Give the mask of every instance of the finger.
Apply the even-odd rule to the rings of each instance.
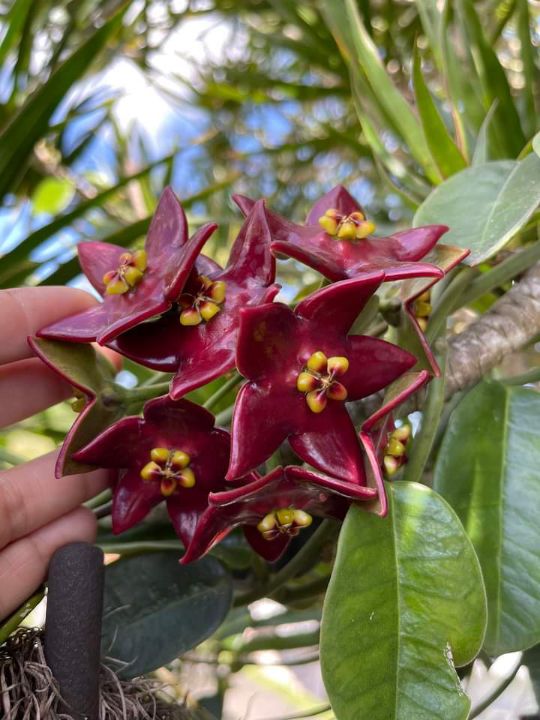
[[[0,552],[0,586],[2,590],[0,597],[0,619],[9,615],[31,595],[45,579],[50,559],[57,549],[68,543],[78,541],[94,542],[96,533],[96,519],[92,512],[86,508],[78,508],[21,539],[16,541]]]
[[[0,427],[5,427],[43,410],[73,395],[73,389],[69,384],[37,358],[31,358],[0,366],[0,397],[2,401],[0,408]]]
[[[0,473],[0,548],[32,532],[72,510],[107,487],[108,472],[100,470],[85,474],[73,475],[58,479],[54,478],[54,467],[57,451]]]
[[[0,346],[0,364],[7,363],[26,358],[33,354],[27,344],[27,336],[33,335],[41,328],[51,323],[94,306],[96,302],[95,298],[82,290],[66,287],[40,287],[38,288],[20,288],[5,290],[0,290],[0,326],[3,332],[3,340]]]

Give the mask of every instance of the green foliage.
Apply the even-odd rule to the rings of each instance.
[[[482,643],[486,620],[485,597],[478,560],[457,516],[438,494],[418,484],[398,482],[387,486],[390,500],[389,517],[385,520],[353,507],[349,512],[341,533],[332,579],[325,600],[321,638],[321,658],[325,684],[338,720],[355,720],[361,717],[402,720],[467,719],[470,703],[460,688],[453,665],[465,665],[475,657]]]
[[[435,488],[448,500],[460,517],[478,553],[485,581],[488,600],[488,626],[484,648],[492,656],[533,646],[540,641],[540,533],[538,519],[540,512],[540,495],[538,491],[538,469],[540,462],[540,440],[537,430],[537,422],[540,411],[540,394],[533,390],[484,381],[464,397],[452,415],[438,458],[435,475]]]
[[[107,567],[105,578],[104,619],[102,645],[105,655],[127,664],[120,673],[122,677],[133,677],[157,669],[209,637],[222,623],[230,608],[232,597],[231,578],[216,559],[207,558],[186,567],[179,565],[177,552],[161,552],[126,558]]]
[[[415,226],[438,222],[448,225],[450,229],[444,240],[450,243],[472,251],[466,261],[470,265],[477,265],[492,257],[525,225],[538,206],[540,199],[540,159],[533,153],[521,161],[501,161],[486,163],[463,171],[449,179],[431,193],[415,214],[414,222]]]

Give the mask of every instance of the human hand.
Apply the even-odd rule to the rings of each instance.
[[[0,619],[9,615],[34,591],[45,578],[50,558],[57,548],[72,541],[94,541],[96,532],[96,522],[93,513],[80,505],[107,487],[107,473],[100,471],[54,479],[54,468],[57,451],[0,473]],[[95,300],[85,292],[71,288],[46,287],[0,290],[0,324],[4,338],[0,346],[0,428],[8,426],[61,401],[73,394],[72,388],[38,359],[33,357],[26,336],[33,335],[42,327],[63,317],[82,311],[95,304]]]

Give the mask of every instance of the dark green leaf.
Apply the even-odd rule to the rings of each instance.
[[[482,566],[488,598],[488,626],[485,647],[489,654],[496,655],[529,647],[540,641],[540,489],[537,470],[540,466],[540,436],[537,431],[540,414],[540,394],[532,390],[489,382],[483,382],[466,395],[453,413],[437,461],[434,486],[452,505],[460,517],[476,549]]]
[[[421,126],[405,98],[394,85],[381,60],[376,46],[366,29],[354,0],[344,0],[344,3],[320,3],[321,10],[339,45],[341,51],[349,64],[353,79],[360,85],[368,84],[370,93],[377,103],[379,111],[385,115],[407,145],[410,152],[422,167],[432,182],[438,181],[439,174],[427,146]]]
[[[208,638],[222,623],[230,608],[232,600],[232,580],[218,561],[212,558],[206,558],[187,566],[180,566],[177,553],[161,552],[122,559],[106,568],[102,648],[105,655],[129,664],[120,673],[122,677],[132,677],[157,669]]]
[[[482,643],[486,620],[485,597],[480,569],[474,550],[456,515],[443,499],[427,487],[412,483],[397,482],[388,486],[390,517],[382,518],[352,506],[343,526],[334,570],[325,601],[321,634],[321,660],[325,683],[337,720],[437,720],[466,720],[470,704],[460,686],[453,664],[464,665],[475,657]]]
[[[490,160],[489,143],[489,131],[493,118],[494,112],[498,103],[496,99],[486,114],[477,137],[471,162],[471,166],[482,165]]]
[[[519,117],[505,72],[494,49],[487,40],[483,32],[481,22],[472,0],[461,0],[458,4],[462,19],[462,25],[466,35],[469,39],[472,55],[478,71],[486,109],[490,107],[497,98],[499,102],[495,113],[494,123],[497,133],[498,143],[506,155],[516,157],[526,141],[521,125]]]
[[[491,162],[464,170],[448,179],[432,192],[420,207],[414,217],[414,225],[418,226],[433,223],[444,223],[451,229],[445,236],[445,242],[472,250],[465,262],[471,265],[477,265],[498,252],[526,223],[540,202],[540,158],[532,153],[521,161],[503,161]]]
[[[420,56],[415,50],[413,68],[413,78],[416,101],[427,143],[433,157],[443,177],[448,177],[466,167],[465,161],[450,135],[441,117],[423,77]]]

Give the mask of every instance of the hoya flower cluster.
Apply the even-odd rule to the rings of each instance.
[[[151,224],[145,248],[132,251],[102,242],[80,243],[79,255],[83,271],[104,300],[96,307],[43,328],[30,342],[36,353],[72,384],[84,406],[65,442],[57,468],[58,475],[96,466],[110,468],[114,476],[113,530],[120,533],[142,520],[156,504],[164,501],[175,529],[185,548],[183,563],[198,559],[231,530],[242,525],[248,543],[267,560],[277,560],[291,539],[312,523],[313,516],[343,518],[351,501],[384,514],[386,507],[382,469],[391,477],[405,461],[410,432],[407,426],[393,427],[392,410],[426,381],[435,364],[418,369],[415,355],[383,339],[350,331],[367,304],[385,281],[403,281],[399,296],[424,349],[423,331],[430,317],[429,288],[457,258],[439,264],[436,243],[447,228],[436,225],[400,232],[385,238],[373,236],[375,227],[345,188],[337,187],[315,203],[304,225],[298,225],[267,209],[264,202],[236,196],[235,200],[246,218],[223,269],[201,251],[217,225],[206,224],[189,239],[185,214],[171,189],[165,189]],[[109,372],[83,374],[54,359],[56,345],[84,354],[93,350],[75,343],[103,344],[150,369],[174,373],[168,394],[147,401],[142,417],[129,412],[129,401],[115,392]],[[186,394],[236,369],[245,380],[236,397],[230,433],[218,427],[211,412],[185,398]],[[287,256],[312,267],[328,280],[293,307],[277,301],[276,257]],[[357,430],[346,405],[390,387],[382,404]],[[264,465],[287,440],[299,463],[265,473]],[[435,262],[421,262],[430,253]]]

